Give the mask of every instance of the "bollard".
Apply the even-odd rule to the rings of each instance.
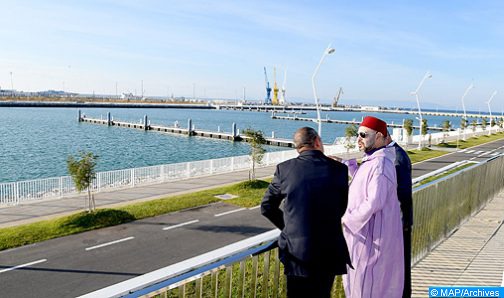
[[[218,126],[217,131],[218,132],[220,133],[221,132],[220,127],[221,126]]]
[[[147,115],[144,115],[144,130],[148,130],[148,119]]]
[[[234,140],[237,136],[237,132],[236,123],[233,122],[232,125],[232,134]]]
[[[188,136],[191,136],[192,134],[192,126],[193,128],[192,123],[192,121],[189,117],[187,126],[188,132]]]
[[[276,132],[272,131],[272,137],[270,138],[274,139],[275,137],[275,133]]]
[[[79,108],[78,113],[78,122],[81,122],[82,120],[81,115],[81,111]]]
[[[109,111],[107,114],[107,125],[110,126],[111,126],[111,114]]]

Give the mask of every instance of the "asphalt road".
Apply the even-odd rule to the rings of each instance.
[[[0,297],[74,297],[169,265],[243,239],[262,233],[274,227],[260,215],[259,208],[247,209],[220,203],[139,221],[122,225],[51,240],[27,246],[0,252]],[[468,160],[481,161],[504,152],[504,139],[503,140],[456,152],[434,159],[415,164],[413,176],[417,177],[426,173],[460,160]]]

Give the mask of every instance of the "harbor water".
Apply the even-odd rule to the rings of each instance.
[[[249,154],[249,145],[243,142],[239,142],[171,134],[82,123],[77,122],[78,108],[8,108],[0,108],[0,182],[9,182],[67,175],[66,160],[69,155],[74,155],[80,151],[91,151],[99,156],[97,171],[104,171],[190,161],[220,158]],[[108,111],[117,120],[140,123],[146,114],[153,125],[173,126],[176,122],[183,128],[187,127],[187,120],[191,118],[194,128],[201,130],[230,132],[234,121],[240,131],[249,128],[263,131],[265,136],[271,137],[273,132],[276,138],[290,139],[297,128],[304,126],[318,127],[314,122],[280,120],[273,120],[270,113],[251,111],[202,110],[182,109],[114,109],[90,108],[81,111],[88,117],[105,119]],[[414,119],[416,115],[362,112],[322,112],[322,118],[360,121],[365,115],[373,115],[388,122],[401,123],[405,117]],[[322,134],[324,143],[333,143],[336,137],[344,136],[345,125],[323,123]],[[461,119],[456,118],[427,116],[429,126],[440,125],[445,120],[451,120],[457,127]],[[311,110],[299,117],[315,118],[317,114]],[[266,146],[266,151],[285,150],[288,148]]]

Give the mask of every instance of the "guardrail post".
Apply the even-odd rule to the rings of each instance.
[[[100,192],[101,190],[101,173],[100,171],[97,175],[97,192]]]
[[[235,171],[234,170],[234,157],[231,157],[231,172]]]
[[[213,169],[214,165],[213,167],[214,160],[212,160],[214,159],[210,160],[210,174],[213,174]]]
[[[135,177],[134,172],[135,170],[133,169],[129,170],[131,171],[131,179],[130,177],[131,181],[130,183],[132,188],[133,187],[135,186]]]
[[[59,196],[60,198],[63,197],[63,178],[61,175],[59,178]]]
[[[14,185],[14,191],[15,201],[15,205],[19,205],[20,201],[19,190],[19,182],[16,182]]]
[[[190,166],[190,162],[187,162],[186,165],[186,172],[187,178],[190,178],[191,176]]]
[[[161,165],[160,168],[160,177],[162,182],[165,182],[165,165]]]

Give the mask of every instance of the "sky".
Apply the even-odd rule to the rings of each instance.
[[[285,84],[287,101],[313,102],[311,77],[329,43],[336,51],[326,56],[315,78],[317,92],[322,103],[330,103],[340,87],[344,92],[340,100],[341,104],[356,104],[416,107],[415,97],[410,94],[417,87],[427,71],[432,72],[432,78],[426,80],[419,93],[421,106],[461,109],[461,98],[470,84],[475,84],[465,97],[466,109],[487,111],[487,102],[494,90],[499,91],[491,103],[492,110],[501,111],[504,105],[504,1],[429,0],[419,1],[270,1],[219,0],[215,1],[136,1],[122,0],[100,1],[6,1],[0,0],[0,88],[26,91],[59,90],[82,93],[112,94],[126,92],[141,94],[142,82],[145,96],[177,96],[211,98],[242,99],[244,94],[247,100],[265,99],[265,81],[263,67],[267,68],[269,81],[273,86],[275,66],[277,86]]]

